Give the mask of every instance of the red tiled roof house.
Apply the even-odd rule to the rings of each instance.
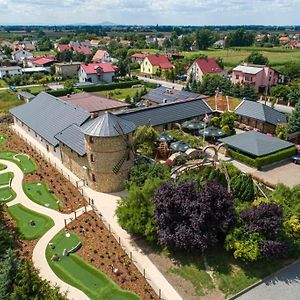
[[[195,60],[188,70],[187,73],[188,78],[192,76],[197,81],[202,81],[203,75],[208,74],[216,74],[221,76],[226,74],[226,73],[217,62],[215,58],[200,58]]]
[[[97,63],[83,64],[80,66],[79,75],[79,82],[90,82],[96,84],[109,82],[113,82],[115,77],[116,67],[115,68],[112,64],[105,62],[103,63]]]
[[[141,72],[145,74],[154,75],[155,75],[164,70],[172,69],[174,67],[173,66],[167,57],[163,55],[156,54],[154,55],[147,55],[144,59],[141,65]]]

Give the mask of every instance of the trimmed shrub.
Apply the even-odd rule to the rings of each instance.
[[[251,175],[240,174],[233,177],[230,184],[231,186],[232,191],[235,197],[236,198],[242,201],[251,201],[254,199],[255,195],[254,186],[253,181]]]

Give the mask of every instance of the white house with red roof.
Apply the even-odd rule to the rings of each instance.
[[[113,82],[115,78],[116,67],[109,63],[105,62],[101,63],[89,63],[83,64],[80,66],[79,73],[79,82],[88,82],[96,84]]]
[[[169,70],[173,68],[175,68],[174,67],[169,60],[165,55],[155,54],[151,55],[147,55],[144,59],[141,65],[141,72],[145,74],[154,75],[158,74],[158,72],[162,72],[164,70]]]
[[[113,61],[112,60],[112,59],[109,53],[105,50],[97,50],[97,51],[93,57],[92,60],[94,63],[109,62]]]
[[[203,76],[206,74],[216,74],[220,76],[222,76],[226,74],[226,73],[221,67],[218,63],[215,58],[200,58],[195,60],[188,70],[187,73],[188,78],[192,77],[197,81],[202,81]]]

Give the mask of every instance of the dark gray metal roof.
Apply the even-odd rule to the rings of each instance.
[[[82,131],[87,135],[91,136],[102,137],[112,137],[130,133],[136,129],[136,125],[130,121],[121,118],[107,111],[105,114],[98,117],[92,120],[81,126]]]
[[[245,100],[235,109],[235,113],[238,115],[244,116],[263,121],[271,124],[276,125],[279,123],[286,123],[287,121],[285,114],[274,109],[262,103],[257,102],[253,101]]]
[[[212,111],[205,102],[200,99],[194,99],[192,100],[180,101],[153,106],[121,112],[116,115],[126,120],[133,122],[137,126],[145,125],[148,124],[154,126],[176,122],[189,119],[207,114],[212,113]]]
[[[224,143],[229,146],[229,147],[240,151],[257,157],[273,153],[293,146],[295,144],[281,140],[277,138],[271,137],[265,134],[260,133],[253,131],[247,132],[220,139],[219,141]]]
[[[172,102],[182,100],[193,99],[201,97],[201,95],[199,94],[185,91],[181,91],[169,88],[162,86],[152,90],[141,98],[152,101],[158,103],[158,104],[168,102]]]
[[[30,102],[14,108],[10,110],[13,116],[14,116],[55,147],[58,145],[58,141],[55,137],[56,134],[72,124],[80,125],[90,117],[89,113],[79,108],[65,102],[55,97],[44,92],[43,92],[38,95]]]
[[[73,124],[63,130],[59,133],[55,135],[55,138],[62,143],[70,148],[77,153],[82,156],[86,154],[86,151],[84,139],[84,134],[79,126]]]

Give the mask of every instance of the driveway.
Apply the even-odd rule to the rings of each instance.
[[[280,271],[266,280],[261,284],[235,299],[242,300],[300,300],[300,262],[292,265]]]
[[[183,84],[174,83],[162,80],[154,79],[142,76],[138,76],[138,79],[142,80],[147,82],[154,83],[161,85],[168,88],[173,88],[177,90],[181,90],[186,86]]]
[[[254,176],[259,177],[265,181],[275,185],[279,183],[282,183],[287,186],[292,187],[296,185],[300,184],[300,165],[297,165],[291,162],[285,162],[275,166],[272,168],[262,171],[257,171],[251,172]],[[299,298],[300,300],[300,295]]]

